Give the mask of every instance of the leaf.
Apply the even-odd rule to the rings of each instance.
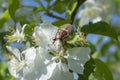
[[[63,6],[64,4],[63,3],[59,3],[59,4],[54,5],[53,10],[57,12],[62,13],[66,10],[65,9]]]
[[[68,1],[70,0],[66,0],[60,1],[62,0],[56,0],[56,2],[52,5],[52,9],[57,12],[60,13],[64,13],[66,10],[66,6],[68,5]]]
[[[25,30],[25,34],[31,34],[32,33],[34,29],[33,30],[34,26],[28,26],[30,27],[26,27]]]
[[[16,22],[15,11],[16,13],[16,11],[19,7],[20,1],[18,0],[8,0],[8,7],[9,13],[13,20]]]
[[[10,17],[8,10],[6,10],[3,14],[0,20],[0,28],[2,28],[4,24]]]
[[[0,40],[2,40],[8,33],[9,32],[0,32]]]
[[[103,44],[100,50],[102,56],[104,56],[107,52],[109,48],[112,44],[111,40],[110,42],[107,42]]]
[[[94,60],[91,58],[84,66],[84,74],[79,74],[79,79],[77,80],[88,80],[88,79],[90,75],[90,74],[94,72],[95,64]]]
[[[113,78],[112,74],[108,68],[105,64],[106,63],[104,63],[98,59],[95,59],[96,69],[95,73],[94,74],[95,78],[98,80],[113,80]]]
[[[99,22],[94,24],[90,23],[89,25],[86,25],[81,28],[81,31],[87,34],[97,34],[101,35],[108,36],[117,40],[118,40],[117,34],[113,28],[108,24],[104,22],[100,21],[102,22]]]
[[[59,27],[59,26],[70,23],[72,22],[69,20],[59,20],[53,23],[53,25],[55,25]]]
[[[8,65],[7,64],[3,64],[0,60],[0,79],[3,80],[15,80],[15,78],[14,78],[9,74],[8,69]]]
[[[89,46],[92,52],[91,51],[92,55],[96,50],[96,49],[95,45],[90,42],[89,41]]]
[[[77,4],[77,0],[70,0],[67,8],[67,18],[68,20],[71,16],[71,15],[75,9],[78,3]]]
[[[114,58],[117,60],[115,61],[120,61],[120,47],[119,47],[116,52],[115,54],[114,52]]]
[[[52,1],[50,0],[45,0],[49,3]]]
[[[37,7],[39,8],[34,8],[35,13],[36,12],[40,12],[44,10],[42,7]]]

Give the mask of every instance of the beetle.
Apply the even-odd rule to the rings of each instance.
[[[53,45],[57,39],[58,40],[62,41],[70,35],[73,31],[73,26],[70,24],[65,24],[61,26],[61,27],[57,32],[54,38],[53,39]]]

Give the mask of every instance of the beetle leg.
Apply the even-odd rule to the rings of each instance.
[[[59,35],[59,30],[58,30],[54,38],[53,39],[52,45],[53,44],[54,44],[56,40],[57,40],[61,39],[59,37],[60,33]]]

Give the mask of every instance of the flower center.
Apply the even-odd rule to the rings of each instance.
[[[88,9],[88,13],[91,17],[92,16],[96,13],[91,9],[89,11]]]

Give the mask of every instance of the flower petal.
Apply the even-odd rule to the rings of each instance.
[[[35,29],[33,35],[35,39],[37,45],[41,46],[42,47],[46,47],[48,45],[48,41],[47,38],[43,32],[40,27],[36,26],[38,27],[35,27]]]
[[[90,50],[88,47],[80,47],[76,48],[73,48],[68,51],[68,56],[67,61],[68,59],[68,65],[70,69],[81,74],[82,74],[84,69],[84,65],[90,58],[89,54],[90,54],[91,51]]]
[[[22,56],[21,55],[20,51],[16,48],[10,46],[6,46],[6,47],[10,53],[11,53],[19,60],[17,61],[21,61]]]
[[[45,21],[40,25],[40,26],[43,32],[49,40],[50,39],[52,39],[50,38],[55,36],[57,31],[58,31],[58,28],[50,23],[51,22]]]
[[[55,65],[54,69],[51,76],[48,80],[73,80],[73,74],[69,72],[69,70],[66,64],[60,62],[58,63],[54,63],[50,65]],[[52,67],[51,66],[51,68],[52,68]]]
[[[25,67],[23,71],[24,80],[39,80],[39,79],[43,74],[47,74],[47,71],[45,63],[44,64],[45,59],[44,54],[48,54],[45,52],[45,49],[39,47],[39,48],[36,49],[36,55],[33,63],[31,63],[31,65]],[[43,79],[41,80],[46,80],[44,79]]]
[[[25,61],[27,65],[29,65],[34,62],[36,55],[36,49],[34,47],[30,47],[32,48],[29,48],[22,52],[23,55],[24,53],[25,57]]]
[[[40,26],[41,27],[35,27],[35,30],[33,35],[35,39],[37,45],[38,45],[47,49],[52,49],[50,50],[57,51],[59,49],[60,43],[59,39],[55,41],[55,42],[53,45],[54,40],[53,40],[56,36],[58,30],[57,27],[53,26],[51,23],[46,21],[47,22],[43,22]]]
[[[23,61],[19,62],[18,60],[13,57],[8,63],[9,67],[8,65],[8,69],[11,75],[17,78],[19,78],[21,74],[20,75],[19,71],[22,70],[25,65],[25,62]]]

